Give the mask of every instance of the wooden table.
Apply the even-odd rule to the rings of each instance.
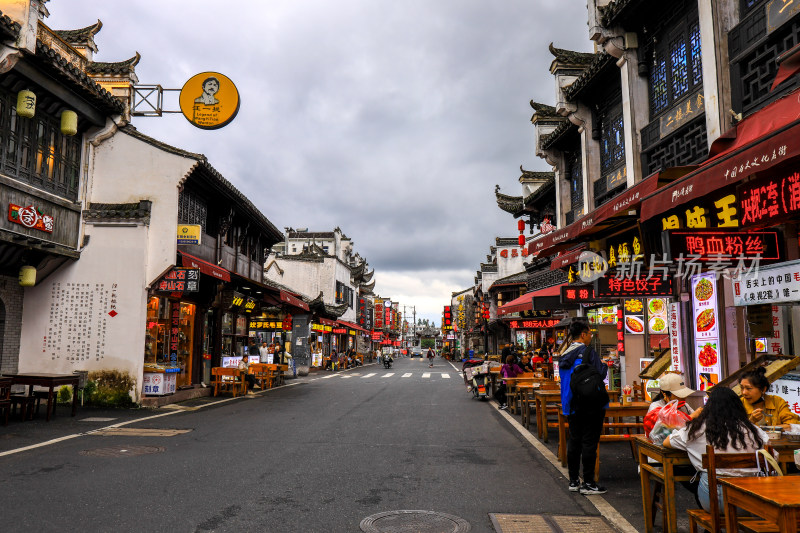
[[[560,406],[561,394],[561,390],[538,390],[534,392],[534,398],[536,414],[537,428],[538,437],[548,443],[548,425],[547,414],[548,404],[554,403]]]
[[[785,475],[787,472],[787,466],[790,464],[794,464],[794,450],[800,449],[800,442],[790,441],[785,438],[770,440],[764,443],[774,449],[778,454],[777,460],[780,465]]]
[[[782,477],[729,477],[717,479],[723,488],[723,494],[726,518],[726,532],[735,533],[739,531],[736,510],[740,508],[776,524],[781,533],[797,533],[800,516],[800,476],[784,476]]]
[[[507,403],[509,406],[509,410],[515,414],[517,414],[516,409],[516,401],[519,393],[518,388],[521,385],[531,385],[530,388],[534,388],[532,384],[538,384],[539,387],[544,383],[554,383],[553,381],[542,377],[537,377],[533,375],[522,375],[515,377],[500,378],[506,382],[507,390]]]
[[[639,464],[643,509],[645,524],[645,531],[649,533],[653,531],[653,501],[650,484],[652,478],[663,484],[663,493],[662,507],[666,512],[666,533],[674,533],[677,529],[676,506],[674,489],[676,481],[689,481],[692,476],[679,476],[674,473],[675,466],[686,465],[691,465],[688,455],[685,451],[668,448],[653,443],[641,434],[633,437]],[[648,458],[652,459],[655,463],[649,462]]]
[[[33,387],[36,386],[48,387],[47,413],[46,420],[49,421],[52,413],[54,401],[54,391],[55,387],[66,385],[72,385],[73,391],[72,411],[71,416],[75,417],[77,409],[77,392],[79,381],[79,374],[74,374],[31,373],[13,373],[4,375],[7,377],[12,377],[15,385],[28,385],[28,396],[33,398],[34,394]]]

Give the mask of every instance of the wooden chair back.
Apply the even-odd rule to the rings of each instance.
[[[238,368],[214,367],[212,369],[212,376],[236,377],[240,376],[240,372]]]
[[[717,492],[717,469],[724,468],[756,468],[757,466],[755,455],[753,452],[740,453],[716,453],[711,445],[707,445],[706,449],[706,453],[702,455],[702,464],[703,468],[707,469],[709,493],[710,509],[709,513],[711,521],[712,533],[716,533],[724,528],[725,521],[724,510],[719,508]]]

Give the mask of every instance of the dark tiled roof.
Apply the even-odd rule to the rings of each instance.
[[[518,245],[518,238],[514,237],[514,238],[505,237],[507,238],[497,237],[496,238],[496,246],[503,246]]]
[[[565,65],[588,65],[592,60],[595,54],[591,53],[579,52],[556,48],[550,42],[549,50],[554,57],[556,61]]]
[[[524,271],[496,280],[489,288],[489,290],[500,286],[519,285],[525,285],[527,281],[527,277],[528,275],[526,271]]]
[[[278,230],[248,198],[226,179],[209,163],[204,155],[190,152],[174,147],[143,134],[130,124],[119,129],[122,132],[169,153],[196,160],[197,162],[190,172],[190,174],[200,168],[208,174],[239,204],[246,213],[261,224],[263,230],[267,233],[272,233],[276,241],[283,240],[283,233]]]
[[[480,265],[482,273],[483,272],[490,273],[497,272],[498,270],[498,266],[494,264],[489,264],[481,263]]]
[[[87,66],[87,72],[94,74],[108,74],[112,75],[129,74],[135,72],[135,67],[141,59],[140,53],[136,52],[134,56],[128,60],[117,62],[89,62]]]
[[[334,238],[335,235],[334,232],[301,232],[291,231],[287,234],[289,238],[324,238]]]
[[[0,35],[3,35],[11,39],[16,39],[20,32],[21,26],[16,22],[11,19],[0,11]]]
[[[511,214],[514,214],[520,211],[523,207],[523,200],[522,196],[511,196],[503,194],[499,192],[499,187],[496,187],[495,194],[498,207],[502,210]]]
[[[152,202],[145,200],[135,203],[112,204],[102,203],[90,203],[87,209],[83,211],[83,216],[84,220],[101,221],[142,221],[149,224]]]
[[[568,132],[578,128],[576,126],[567,120],[561,123],[555,130],[548,134],[541,137],[540,140],[540,145],[542,149],[547,150]]]
[[[529,195],[524,198],[523,202],[526,207],[535,203],[539,200],[549,195],[549,194],[555,186],[555,173],[551,172],[549,177],[547,181],[536,190]]]
[[[641,0],[613,0],[606,6],[598,9],[602,10],[601,23],[605,28],[615,24],[617,20],[619,20],[620,16],[624,14],[627,9],[640,3],[641,3]]]
[[[579,96],[580,92],[590,85],[592,80],[609,65],[614,64],[614,57],[604,51],[594,55],[594,59],[577,79],[569,86],[564,88],[563,92],[567,100],[574,100]]]
[[[534,110],[536,115],[541,117],[556,118],[564,118],[557,114],[555,107],[544,104],[539,103],[531,100],[530,105]]]
[[[359,286],[359,288],[362,294],[373,294],[373,292],[376,282],[376,280],[374,280],[370,283],[364,283]]]
[[[520,181],[532,179],[533,180],[544,180],[546,181],[554,178],[554,172],[550,171],[529,171],[525,170],[521,165],[520,168],[521,174]]]
[[[100,31],[103,25],[99,18],[96,23],[81,29],[69,30],[54,30],[55,33],[64,40],[71,44],[80,43],[85,43]]]
[[[124,104],[109,92],[99,85],[81,70],[64,59],[61,55],[39,40],[37,39],[35,56],[25,56],[31,60],[38,63],[40,67],[68,87],[86,98],[105,113],[114,114],[122,114],[125,110]]]

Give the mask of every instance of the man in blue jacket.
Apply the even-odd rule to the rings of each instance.
[[[567,459],[569,475],[569,490],[586,494],[604,494],[607,490],[595,482],[595,467],[597,448],[602,430],[607,405],[583,406],[577,409],[571,404],[572,394],[570,383],[573,370],[581,363],[593,365],[604,378],[607,374],[608,370],[594,349],[589,346],[593,336],[587,322],[580,320],[570,324],[569,332],[572,343],[559,358],[559,372],[561,388],[562,413],[569,418],[569,438],[567,446]],[[579,476],[581,463],[583,467],[583,481],[581,485]]]

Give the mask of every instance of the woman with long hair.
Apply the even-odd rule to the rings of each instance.
[[[697,497],[701,505],[706,511],[710,510],[707,471],[702,468],[702,456],[706,451],[706,444],[711,445],[718,453],[735,453],[754,452],[760,449],[768,439],[766,433],[750,421],[739,397],[730,389],[723,386],[715,386],[708,393],[708,401],[704,407],[695,411],[685,427],[674,431],[662,444],[666,447],[684,450],[688,453],[690,461],[700,475]],[[744,476],[753,475],[756,469],[718,469],[716,473],[720,476]],[[722,494],[719,486],[717,496],[722,507]]]

